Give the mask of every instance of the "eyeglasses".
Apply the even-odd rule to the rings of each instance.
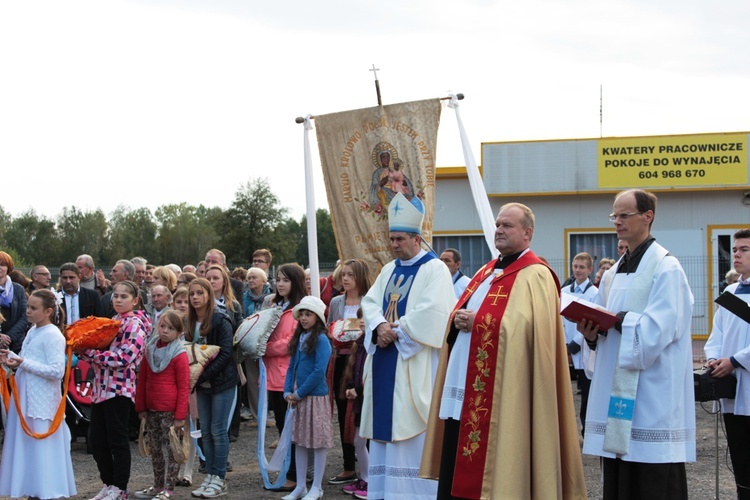
[[[266,262],[265,260],[261,259],[255,259],[251,262],[254,264],[265,264]]]
[[[610,222],[616,222],[617,219],[620,219],[621,221],[625,221],[632,216],[641,214],[644,212],[628,212],[624,213],[621,213],[617,214],[613,213],[608,216]]]

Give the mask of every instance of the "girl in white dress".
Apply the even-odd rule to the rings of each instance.
[[[0,350],[0,361],[8,367],[15,369],[21,416],[34,434],[44,434],[49,431],[61,400],[61,383],[65,370],[65,339],[59,328],[65,326],[64,313],[59,307],[54,293],[49,290],[36,290],[28,299],[26,313],[27,320],[34,325],[26,335],[19,356],[6,349]],[[70,452],[70,430],[63,420],[53,434],[41,439],[30,436],[23,429],[15,403],[11,400],[8,411],[7,425],[0,467],[0,496],[41,498],[48,499],[76,496],[76,489]]]

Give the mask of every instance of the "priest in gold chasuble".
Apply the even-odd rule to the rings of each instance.
[[[495,243],[501,257],[488,263],[474,276],[454,309],[442,349],[432,400],[420,476],[439,479],[437,499],[461,498],[478,499],[570,499],[587,498],[564,337],[559,308],[559,285],[553,272],[529,249],[534,227],[534,215],[526,205],[510,203],[501,207],[496,223]]]

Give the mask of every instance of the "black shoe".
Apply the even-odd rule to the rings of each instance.
[[[202,474],[206,474],[207,472],[206,464],[205,461],[201,460],[200,459],[200,463],[198,471]]]
[[[229,437],[229,442],[232,443],[236,442],[239,436],[231,435]]]
[[[343,475],[343,473],[336,476],[330,477],[327,484],[345,484],[354,482],[358,480],[358,477],[356,473],[353,473],[349,475]]]
[[[231,472],[233,471],[233,467],[230,461],[227,461],[226,470],[226,472]]]

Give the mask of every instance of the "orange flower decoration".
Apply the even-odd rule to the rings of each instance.
[[[68,346],[71,346],[73,350],[78,351],[89,349],[95,349],[102,350],[108,348],[111,343],[118,333],[121,323],[112,319],[89,316],[78,321],[68,326],[65,331]]]

